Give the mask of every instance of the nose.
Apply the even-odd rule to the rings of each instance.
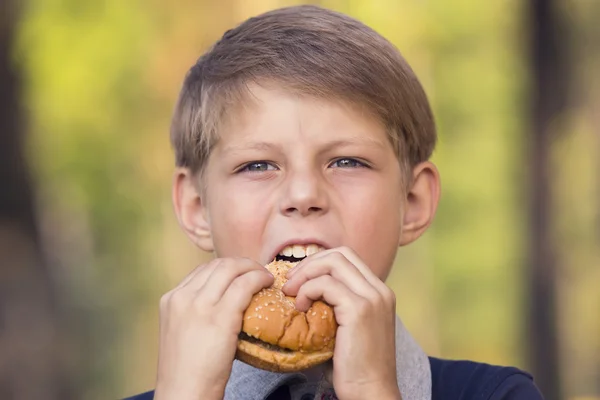
[[[290,175],[286,181],[285,188],[282,192],[281,205],[281,213],[287,216],[303,216],[318,215],[326,212],[328,208],[328,202],[325,183],[320,175],[314,172],[306,171]]]

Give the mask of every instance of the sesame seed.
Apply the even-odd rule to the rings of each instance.
[[[316,315],[316,311],[313,311],[312,314],[314,317]]]
[[[255,311],[258,311],[258,307],[257,308],[256,306]]]
[[[271,313],[272,312],[276,310],[273,308],[270,309]]]
[[[262,319],[262,316],[260,315],[258,315],[258,319]]]
[[[265,320],[268,320],[268,317],[265,317]]]
[[[326,319],[326,316],[324,315],[320,318],[322,319]]]

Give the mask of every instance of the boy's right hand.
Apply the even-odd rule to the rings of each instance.
[[[177,287],[163,296],[160,303],[160,334],[157,382],[155,392],[155,400],[222,399],[235,356],[239,332],[241,332],[243,313],[249,305],[253,295],[262,289],[271,285],[274,278],[267,269],[252,260],[227,258],[214,260],[193,270]]]

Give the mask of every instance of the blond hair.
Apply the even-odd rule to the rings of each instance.
[[[426,95],[415,74],[396,48],[378,33],[355,19],[340,13],[315,6],[306,5],[277,9],[249,19],[229,31],[200,58],[187,74],[174,113],[171,129],[171,142],[175,152],[177,166],[190,168],[194,174],[202,170],[218,137],[218,129],[233,109],[248,99],[248,84],[270,82],[292,92],[324,99],[340,100],[367,110],[384,124],[401,163],[407,170],[430,157],[435,146],[436,132],[433,115]]]

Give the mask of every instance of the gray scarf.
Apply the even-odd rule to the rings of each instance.
[[[397,380],[403,400],[431,400],[431,372],[428,357],[408,332],[399,318],[396,318],[396,354]],[[307,379],[302,373],[281,374],[264,371],[235,360],[233,366],[232,372],[225,391],[224,400],[263,400],[278,387],[286,385],[293,389],[293,387],[306,383]],[[326,382],[320,382],[319,389],[315,398],[319,398],[322,391],[327,389]]]

